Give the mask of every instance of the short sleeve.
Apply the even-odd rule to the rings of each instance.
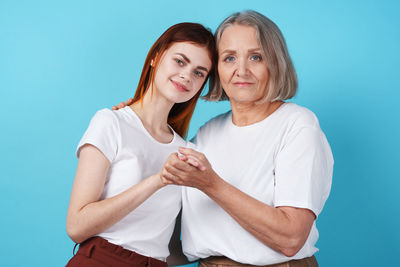
[[[298,129],[293,130],[289,133],[276,157],[275,168],[275,185],[274,206],[289,206],[310,209],[318,217],[329,195],[332,181],[333,165],[333,156],[329,145],[324,134],[319,128],[313,127],[303,127]]]
[[[78,158],[80,151],[83,145],[88,144],[92,145],[99,149],[106,157],[111,163],[115,158],[117,154],[118,147],[119,131],[119,127],[117,119],[114,115],[111,110],[104,109],[97,112],[91,120],[88,128],[81,139],[77,147],[76,154]]]

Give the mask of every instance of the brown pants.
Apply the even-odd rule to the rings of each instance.
[[[123,247],[110,243],[106,240],[100,237],[93,237],[80,244],[80,245],[76,255],[73,256],[66,266],[71,267],[83,266],[86,267],[105,267],[107,266],[112,267],[116,266],[121,267],[131,267],[135,266],[152,267],[167,267],[167,263],[153,258],[144,256],[123,248]]]
[[[234,261],[228,258],[221,256],[223,257],[211,257],[204,259],[199,262],[199,267],[251,267],[255,265],[242,264]],[[258,267],[318,267],[318,263],[313,255],[312,257],[310,257],[298,260],[291,260],[287,262],[275,264],[260,266]]]

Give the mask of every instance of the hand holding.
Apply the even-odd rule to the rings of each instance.
[[[207,191],[211,187],[215,184],[214,183],[219,177],[212,168],[205,155],[192,149],[188,148],[179,148],[179,152],[183,155],[178,157],[177,153],[171,154],[164,166],[161,176],[167,183],[172,184],[187,186],[193,187],[203,191]]]

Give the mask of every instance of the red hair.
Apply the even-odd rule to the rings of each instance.
[[[210,75],[213,75],[217,59],[215,42],[212,32],[201,25],[197,23],[179,23],[167,29],[152,46],[146,58],[137,88],[136,92],[133,98],[133,102],[143,101],[144,95],[146,94],[147,90],[154,81],[155,75],[154,75],[159,63],[161,57],[166,50],[173,44],[179,42],[189,42],[204,47],[208,50],[210,59],[212,63],[212,67],[207,76],[204,83],[194,97],[187,101],[182,103],[175,103],[169,113],[168,118],[168,123],[181,137],[186,137],[190,121],[194,111],[197,101],[204,87],[206,82]]]

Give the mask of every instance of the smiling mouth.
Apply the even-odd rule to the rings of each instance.
[[[188,91],[187,87],[180,83],[173,80],[171,80],[172,83],[178,91],[183,92],[188,92],[189,90]]]

